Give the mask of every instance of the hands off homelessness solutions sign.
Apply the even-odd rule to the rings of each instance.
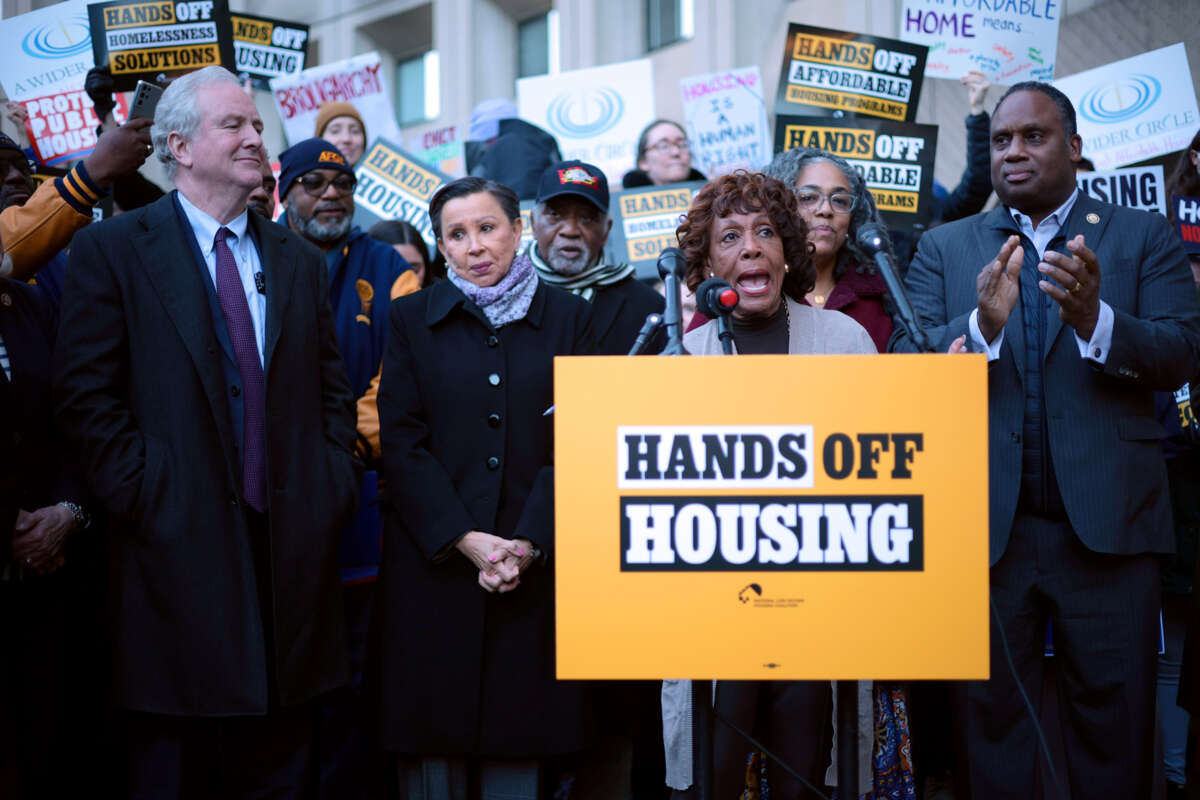
[[[970,70],[981,71],[992,83],[1009,85],[1024,81],[1050,81],[1053,76],[1056,57],[1059,21],[1064,0],[904,0],[900,25],[900,38],[904,41],[928,46],[929,50],[924,74],[928,77],[957,79]]]
[[[97,65],[109,64],[117,91],[133,90],[138,79],[154,82],[160,74],[172,77],[206,67],[219,65],[234,70],[235,63],[229,10],[227,0],[182,0],[178,2],[138,2],[134,0],[116,0],[87,6],[91,26],[94,60]]]
[[[681,183],[633,189],[614,193],[610,201],[610,214],[613,224],[606,247],[612,263],[633,263],[639,277],[657,278],[656,261],[663,248],[677,246],[675,231],[703,182]]]
[[[862,176],[888,227],[907,228],[928,223],[932,212],[930,204],[938,127],[863,118],[841,120],[778,115],[776,119],[775,151],[779,152],[801,146],[822,149],[846,159]]]
[[[404,220],[415,226],[432,249],[436,242],[428,212],[430,200],[438,188],[449,180],[448,176],[433,169],[388,140],[375,139],[356,169],[357,185],[355,191],[355,222],[364,228],[378,220]]]
[[[978,357],[921,356],[756,356],[665,359],[555,358],[557,673],[558,679],[648,679],[668,675],[697,679],[966,679],[988,675],[987,430],[986,361]],[[888,403],[875,390],[883,384],[922,403]],[[876,624],[882,606],[898,619],[919,620],[919,625]]]
[[[243,14],[235,14],[231,19],[233,40],[237,67],[235,72],[249,75],[255,87],[264,90],[270,90],[269,81],[273,78],[298,75],[305,67],[309,30],[308,26],[274,19]]]
[[[800,114],[812,116],[833,116],[856,115],[911,122],[915,118],[926,60],[926,46],[879,37],[801,25],[792,23],[789,27],[775,108],[776,114]]]

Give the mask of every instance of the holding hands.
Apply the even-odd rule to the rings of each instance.
[[[460,539],[455,547],[479,569],[478,584],[487,591],[503,593],[513,590],[519,585],[520,576],[533,560],[533,545],[528,539],[507,539],[479,531],[470,531]]]

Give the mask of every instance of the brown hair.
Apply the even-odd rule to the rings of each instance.
[[[676,232],[679,245],[686,257],[685,283],[693,292],[707,276],[709,268],[710,232],[715,220],[737,213],[763,212],[767,215],[782,243],[784,257],[789,269],[784,278],[782,292],[798,302],[814,287],[815,273],[811,256],[812,249],[807,240],[807,226],[799,214],[796,197],[790,189],[779,180],[762,174],[739,171],[716,178],[702,188]]]

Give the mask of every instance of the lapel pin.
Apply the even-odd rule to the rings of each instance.
[[[4,293],[0,295],[0,304],[1,304],[7,307],[12,305],[12,298],[8,293]]]
[[[1099,215],[1093,212],[1086,215],[1086,221],[1091,224],[1097,224],[1100,220]]]

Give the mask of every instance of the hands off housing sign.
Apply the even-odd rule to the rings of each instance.
[[[1200,123],[1200,115],[1184,45],[1180,43],[1116,62],[1055,81],[1054,85],[1071,99],[1077,111],[1078,131],[1083,141],[1083,155],[1091,159],[1099,169],[1107,169],[1141,161],[1186,148]]]
[[[1056,56],[1059,21],[1064,0],[904,0],[900,26],[900,39],[929,47],[924,74],[928,77],[957,79],[971,70],[982,72],[992,83],[1009,85],[1024,81],[1050,81],[1053,76]]]
[[[654,119],[653,78],[650,59],[643,59],[547,76],[524,78],[517,81],[517,101],[520,117],[554,134],[564,160],[578,159],[593,164],[603,170],[611,186],[620,186],[623,174],[633,167],[636,160],[636,143],[641,130]]]
[[[305,65],[309,32],[308,26],[274,19],[243,14],[238,14],[231,17],[237,73],[250,75],[256,89],[269,90],[269,79],[296,75],[304,69]]]
[[[907,229],[927,224],[932,214],[930,203],[938,126],[901,123],[862,118],[839,120],[779,115],[776,120],[776,151],[782,152],[798,146],[821,149],[845,158],[862,176],[885,222],[891,227]]]
[[[222,66],[234,70],[235,65],[230,18],[227,0],[182,0],[178,2],[138,2],[134,0],[118,0],[88,6],[95,64],[110,66],[117,92],[132,90],[139,79],[154,82],[160,74],[172,77],[209,66]]]
[[[19,101],[82,89],[87,71],[93,66],[91,34],[86,6],[83,0],[70,0],[0,21],[0,52],[4,52],[3,86],[10,100]]]
[[[637,359],[561,357],[555,359],[557,677],[561,679],[647,679],[666,674],[695,679],[914,679],[985,678],[988,670],[987,400],[986,361],[981,357],[920,356],[762,356]],[[875,625],[870,636],[847,635],[880,614],[880,597],[896,619],[921,620],[921,625]],[[890,404],[870,388],[881,384],[929,402]],[[813,642],[837,642],[837,647],[814,647]],[[748,386],[757,399],[747,406]],[[703,402],[679,403],[685,395]]]
[[[438,188],[449,180],[448,176],[429,167],[391,142],[384,139],[375,139],[356,169],[357,185],[355,191],[356,223],[365,227],[372,222],[380,220],[402,220],[410,223],[419,230],[430,248],[436,247],[436,242],[428,212],[430,200]],[[358,221],[366,216],[365,224]]]
[[[926,60],[927,47],[895,40],[792,23],[789,27],[775,108],[777,114],[823,115],[841,117],[847,115],[869,116],[901,121],[912,121],[915,117]]]
[[[761,78],[758,67],[752,67],[685,78],[680,82],[685,120],[695,160],[702,171],[711,177],[728,173],[738,169],[759,170],[771,159],[770,141]]]

